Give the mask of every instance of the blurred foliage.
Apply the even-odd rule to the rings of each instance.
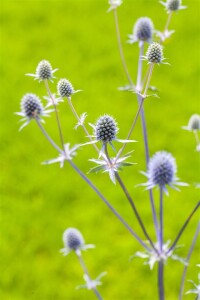
[[[1,125],[0,130],[1,152],[1,226],[0,259],[1,263],[0,296],[1,300],[65,300],[94,299],[94,295],[86,290],[75,291],[75,287],[83,282],[82,273],[76,257],[72,254],[65,258],[58,252],[62,246],[62,233],[68,227],[76,227],[81,230],[87,243],[96,244],[96,249],[84,253],[84,258],[93,278],[103,271],[108,272],[99,290],[105,299],[114,300],[154,300],[157,296],[157,274],[156,267],[152,272],[138,259],[129,262],[130,255],[142,249],[96,195],[67,164],[61,170],[58,165],[44,166],[40,164],[44,160],[55,157],[57,154],[44,138],[34,122],[19,133],[18,117],[13,114],[19,110],[20,100],[24,93],[33,92],[41,97],[45,95],[44,85],[24,76],[25,73],[33,73],[39,61],[43,59],[49,60],[54,68],[60,68],[56,74],[57,78],[51,88],[55,93],[57,80],[66,76],[76,88],[84,91],[73,96],[73,102],[79,113],[88,112],[87,121],[93,123],[100,114],[109,113],[117,119],[120,128],[119,137],[125,138],[137,108],[136,95],[118,91],[117,88],[127,83],[120,61],[117,45],[113,13],[106,13],[108,5],[106,0],[23,0],[2,0],[1,5],[1,63],[0,67],[1,85]],[[170,189],[170,196],[165,198],[165,239],[173,240],[180,227],[199,199],[199,191],[192,184],[200,181],[200,159],[195,150],[195,141],[192,134],[181,129],[181,125],[186,125],[191,114],[200,112],[199,91],[200,87],[199,40],[199,16],[200,7],[199,0],[186,1],[182,4],[188,5],[188,9],[173,15],[170,29],[177,30],[165,44],[164,53],[171,66],[161,65],[154,70],[152,84],[158,88],[160,99],[148,98],[145,104],[151,155],[158,150],[167,149],[177,158],[178,174],[182,181],[193,183],[187,188],[182,188],[181,193]],[[167,16],[159,1],[145,0],[124,0],[123,4],[118,10],[121,34],[125,53],[130,71],[135,81],[138,58],[138,46],[126,44],[127,36],[131,32],[134,23],[139,16],[148,16],[152,18],[156,28],[163,30]],[[138,121],[133,137],[139,141],[126,150],[136,149],[131,160],[138,163],[120,174],[126,182],[151,236],[155,237],[147,192],[134,186],[146,179],[138,172],[145,169],[144,149],[140,123]],[[90,179],[97,185],[116,208],[141,236],[142,235],[130,208],[119,187],[109,182],[107,174],[89,174]],[[65,140],[73,144],[86,141],[85,136],[81,129],[74,130],[75,120],[66,103],[62,103],[59,107]],[[177,298],[183,266],[179,262],[168,261],[165,274],[166,298],[172,300]],[[94,150],[89,146],[80,151],[74,161],[86,174],[92,165],[87,159],[96,157]],[[196,227],[199,214],[195,215],[179,243],[186,245],[178,253],[185,258]],[[199,242],[193,254],[187,278],[196,280],[198,271],[195,265],[199,259]],[[45,126],[59,144],[58,134],[54,116],[46,120]],[[193,299],[193,295],[186,295],[185,299]],[[190,289],[190,284],[186,281],[186,288]]]

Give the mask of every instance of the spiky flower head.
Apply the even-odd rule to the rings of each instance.
[[[163,50],[162,46],[158,43],[154,42],[156,43],[149,44],[151,45],[149,46],[146,54],[146,59],[147,59],[149,63],[153,63],[157,64],[161,63],[164,58],[163,57]]]
[[[159,186],[159,188],[163,190],[167,193],[166,185],[167,186],[168,185],[174,188],[175,188],[174,185],[187,185],[187,184],[179,182],[177,182],[178,178],[176,177],[177,167],[175,158],[168,152],[164,151],[159,151],[154,154],[154,155],[149,161],[147,173],[143,173],[144,175],[148,177],[148,182],[144,184],[141,184],[147,186],[147,189],[151,189],[155,186]]]
[[[40,81],[48,80],[52,81],[52,78],[56,78],[52,75],[59,69],[54,69],[53,71],[51,64],[46,60],[41,60],[37,66],[35,75],[30,73],[26,74],[27,76],[31,76]]]
[[[187,126],[184,126],[181,128],[185,129],[189,131],[193,131],[200,130],[200,115],[197,114],[193,114],[190,118]]]
[[[183,9],[187,8],[186,7],[181,5],[182,3],[182,1],[180,0],[167,0],[166,2],[160,1],[161,4],[165,6],[166,10],[170,13],[171,12],[177,11]]]
[[[65,230],[63,234],[63,238],[64,246],[69,249],[72,250],[76,250],[82,247],[84,244],[85,243],[82,235],[80,231],[75,228],[69,228]]]
[[[21,110],[25,117],[30,118],[36,118],[41,115],[43,111],[43,107],[41,102],[39,98],[39,97],[34,94],[30,93],[29,93],[25,95],[24,95],[21,101]]]
[[[21,112],[17,112],[16,114],[23,117],[21,121],[25,121],[25,123],[21,126],[19,130],[20,130],[27,125],[33,119],[35,119],[40,120],[41,116],[48,116],[51,111],[52,113],[52,110],[46,110],[44,109],[41,101],[37,95],[30,93],[28,93],[24,95],[21,101]]]
[[[74,93],[74,89],[71,83],[66,79],[60,79],[57,85],[57,89],[58,93],[61,97],[69,97]]]
[[[153,33],[153,23],[151,19],[147,17],[142,17],[138,19],[134,27],[134,34],[133,34],[137,40],[146,41],[148,42],[151,41]]]
[[[96,139],[101,141],[104,143],[110,142],[114,140],[118,131],[117,124],[113,117],[112,117],[109,115],[104,115],[97,120],[95,128],[95,133]]]

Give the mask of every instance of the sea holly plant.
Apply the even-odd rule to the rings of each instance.
[[[55,70],[47,60],[42,60],[36,68],[36,74],[27,73],[45,85],[46,94],[43,98],[47,101],[45,107],[37,95],[29,93],[22,97],[21,104],[21,112],[16,113],[23,117],[24,124],[20,128],[24,128],[31,121],[35,121],[45,137],[58,153],[57,157],[44,162],[44,164],[60,163],[61,167],[71,167],[86,183],[106,205],[109,209],[121,223],[142,249],[136,252],[133,256],[145,259],[145,264],[149,264],[151,270],[156,265],[158,269],[158,294],[160,300],[165,300],[164,277],[164,272],[168,259],[177,260],[184,264],[184,268],[188,267],[190,257],[200,229],[196,231],[195,236],[186,258],[177,256],[176,250],[179,246],[178,242],[200,205],[199,201],[191,211],[177,234],[173,237],[172,242],[165,239],[164,222],[164,195],[169,193],[170,187],[179,190],[176,186],[187,186],[188,184],[179,181],[177,174],[177,166],[176,161],[172,154],[167,151],[157,151],[151,158],[145,113],[145,102],[148,97],[157,95],[148,94],[151,89],[151,80],[154,68],[159,72],[158,66],[166,63],[162,43],[171,35],[168,29],[172,13],[178,11],[183,8],[179,0],[169,0],[163,3],[169,16],[163,31],[159,33],[154,28],[153,21],[148,17],[142,17],[137,20],[133,28],[133,32],[129,37],[130,46],[138,45],[139,51],[137,67],[136,82],[131,78],[124,55],[118,20],[117,10],[122,4],[122,0],[109,0],[109,8],[114,14],[118,46],[121,60],[128,82],[128,86],[120,89],[129,91],[129,96],[138,100],[138,108],[133,113],[133,117],[130,123],[130,128],[124,139],[119,138],[119,126],[115,118],[107,113],[99,117],[94,125],[90,123],[86,111],[79,115],[76,110],[73,99],[76,92],[81,90],[75,90],[72,83],[66,78],[58,79],[57,86],[53,93],[50,88],[49,81],[53,82]],[[146,171],[142,173],[147,177],[146,182],[140,184],[148,191],[152,217],[152,222],[154,226],[156,239],[154,240],[149,233],[149,224],[144,223],[144,218],[136,204],[134,192],[130,192],[121,176],[121,172],[126,173],[126,167],[132,167],[132,172],[135,172],[133,165],[138,162],[132,162],[132,156],[134,149],[133,139],[134,131],[139,119],[141,119],[145,153]],[[90,174],[85,174],[74,162],[74,157],[80,154],[79,149],[83,147],[94,147],[97,156],[88,160],[97,165],[90,169],[89,173],[94,172],[99,176],[98,172],[108,173],[112,183],[123,192],[124,199],[128,201],[134,217],[134,226],[137,221],[143,234],[139,234],[134,230],[90,179]],[[101,284],[100,279],[104,274],[103,272],[95,281],[91,279],[82,257],[82,251],[92,247],[91,245],[86,245],[80,231],[74,228],[68,228],[63,235],[64,248],[60,251],[65,255],[74,252],[83,268],[85,284],[80,286],[93,291],[97,299],[103,299],[96,287]],[[66,102],[77,122],[75,129],[79,128],[83,130],[86,142],[71,145],[70,141],[65,141],[59,114],[63,113],[58,108],[61,102]],[[60,139],[60,146],[53,140],[43,125],[43,117],[48,116],[55,112],[57,126]],[[199,115],[193,115],[185,129],[194,132],[197,141],[200,124]],[[159,189],[159,210],[156,209],[153,191],[154,186]],[[125,152],[128,143],[132,151]],[[197,143],[197,151],[199,144],[199,139]],[[147,49],[145,56],[145,45]]]

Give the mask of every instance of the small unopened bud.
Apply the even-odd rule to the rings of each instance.
[[[36,77],[41,80],[47,80],[52,78],[53,77],[53,73],[52,73],[53,71],[51,65],[48,61],[44,60],[42,60],[38,65],[36,69]]]
[[[146,56],[147,60],[151,63],[161,63],[163,59],[163,51],[162,46],[158,43],[152,43],[148,48]]]
[[[74,93],[74,89],[71,83],[66,79],[60,79],[57,85],[57,89],[58,93],[61,97],[69,97]]]
[[[110,142],[116,138],[116,135],[118,131],[117,125],[115,121],[112,117],[108,115],[104,115],[97,120],[95,128],[95,133],[97,140],[100,140],[105,143],[108,142]]]
[[[25,116],[29,118],[35,118],[42,114],[43,112],[43,107],[41,102],[39,98],[34,94],[29,93],[25,95],[24,96],[21,101],[21,109]]]
[[[134,35],[137,40],[146,41],[150,41],[152,39],[153,29],[153,24],[150,18],[146,17],[142,17],[138,19],[134,27]]]
[[[70,250],[76,250],[80,248],[84,245],[84,240],[82,235],[79,230],[78,230],[74,228],[69,228],[65,230],[63,234],[63,238],[64,246]]]

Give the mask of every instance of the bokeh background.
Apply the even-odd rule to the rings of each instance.
[[[56,79],[51,86],[52,91],[56,93],[56,85],[59,78],[67,77],[76,88],[84,91],[73,96],[73,103],[79,113],[88,112],[87,121],[93,123],[102,113],[109,113],[115,117],[119,125],[119,138],[125,138],[137,108],[137,100],[134,94],[118,91],[118,87],[127,84],[118,52],[113,13],[107,13],[108,5],[106,0],[84,0],[18,1],[2,0],[1,5],[1,125],[0,130],[1,152],[1,218],[0,259],[1,263],[0,296],[1,300],[67,300],[94,299],[92,292],[85,290],[76,291],[74,287],[83,283],[82,272],[74,253],[64,258],[58,251],[62,246],[62,233],[68,227],[75,227],[82,231],[87,243],[94,243],[97,249],[87,251],[83,255],[92,277],[97,277],[102,271],[108,271],[99,290],[105,299],[114,300],[152,300],[157,298],[157,270],[150,271],[148,266],[142,265],[143,261],[139,259],[129,260],[130,256],[142,249],[90,188],[67,164],[62,170],[58,165],[43,166],[40,162],[57,156],[56,151],[47,142],[33,121],[19,134],[19,118],[13,113],[20,110],[20,100],[25,93],[32,92],[41,97],[46,95],[44,85],[23,74],[34,73],[38,62],[43,59],[49,60],[54,68],[59,68]],[[188,9],[173,15],[170,29],[176,29],[175,34],[165,43],[164,54],[171,66],[161,65],[155,68],[151,83],[158,88],[160,99],[148,98],[145,105],[151,156],[155,151],[164,149],[173,153],[177,160],[178,174],[182,181],[191,183],[190,187],[182,188],[181,193],[170,189],[170,197],[165,197],[164,240],[173,240],[184,221],[199,199],[200,190],[194,188],[193,183],[200,181],[200,158],[195,149],[195,140],[192,134],[181,129],[181,125],[186,125],[191,114],[200,112],[199,91],[200,84],[199,29],[200,5],[199,0],[186,1],[182,4],[188,5]],[[132,30],[133,25],[138,17],[143,16],[151,17],[157,29],[163,30],[167,17],[166,13],[157,0],[124,0],[123,4],[118,10],[121,33],[125,54],[133,80],[136,79],[138,52],[137,44],[132,45],[126,44],[127,36]],[[139,141],[128,147],[135,150],[131,160],[138,164],[123,171],[121,175],[132,195],[151,236],[155,238],[147,191],[134,187],[146,179],[138,172],[145,169],[144,148],[139,121],[132,136]],[[139,235],[144,238],[131,210],[118,185],[114,186],[109,180],[107,174],[88,174],[89,178],[93,181]],[[76,122],[66,103],[62,103],[59,108],[65,140],[73,144],[85,142],[86,138],[81,128],[74,130]],[[169,260],[166,267],[165,277],[166,299],[177,300],[183,264]],[[89,146],[81,149],[74,161],[86,174],[93,165],[88,159],[95,158],[97,153]],[[179,255],[186,257],[199,217],[198,212],[192,220],[180,242],[184,247],[179,250]],[[197,280],[198,269],[195,265],[199,260],[200,245],[197,243],[189,266],[187,279]],[[58,132],[53,114],[46,122],[46,129],[59,144]],[[184,299],[194,299],[193,295],[186,295]],[[192,285],[186,281],[186,289],[190,289]],[[158,194],[155,190],[156,205],[158,205]]]

